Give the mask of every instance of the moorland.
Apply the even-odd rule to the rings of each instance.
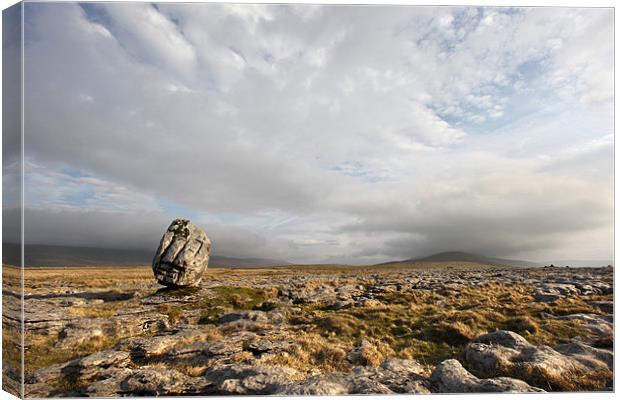
[[[299,394],[479,392],[613,391],[613,268],[518,268],[463,261],[420,261],[371,266],[315,265],[251,268],[209,268],[199,288],[166,289],[155,282],[150,266],[113,266],[25,269],[24,306],[25,395],[29,397],[245,394]],[[3,357],[4,388],[15,393],[19,390],[20,368],[20,269],[4,265]]]

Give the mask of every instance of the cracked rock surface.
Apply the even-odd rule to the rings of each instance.
[[[171,287],[197,286],[200,282],[208,264],[211,247],[211,243],[205,232],[188,220],[184,219],[176,219],[170,225],[161,240],[153,261],[152,268],[156,279],[160,284]]]

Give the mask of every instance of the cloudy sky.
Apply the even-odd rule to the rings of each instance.
[[[394,7],[167,4],[54,4],[26,3],[25,52],[26,240],[35,243],[154,249],[172,217],[186,217],[203,227],[214,243],[216,255],[280,258],[296,262],[344,262],[369,263],[456,250],[536,260],[612,258],[613,246],[613,14],[611,9]]]

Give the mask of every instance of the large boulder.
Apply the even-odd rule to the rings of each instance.
[[[196,286],[200,283],[203,274],[207,269],[211,247],[211,242],[205,233],[190,221],[185,219],[175,219],[164,234],[162,238],[153,261],[153,270],[155,277],[160,284],[170,287],[177,287]]]

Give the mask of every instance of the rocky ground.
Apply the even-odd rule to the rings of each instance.
[[[150,268],[42,269],[25,271],[25,395],[32,397],[65,396],[112,396],[218,394],[352,394],[576,391],[613,391],[613,269],[501,269],[449,263],[441,267],[423,268],[417,265],[393,267],[296,267],[248,270],[210,269],[198,289],[165,290],[155,282]],[[3,368],[5,389],[15,392],[19,386],[19,271],[4,267]]]

